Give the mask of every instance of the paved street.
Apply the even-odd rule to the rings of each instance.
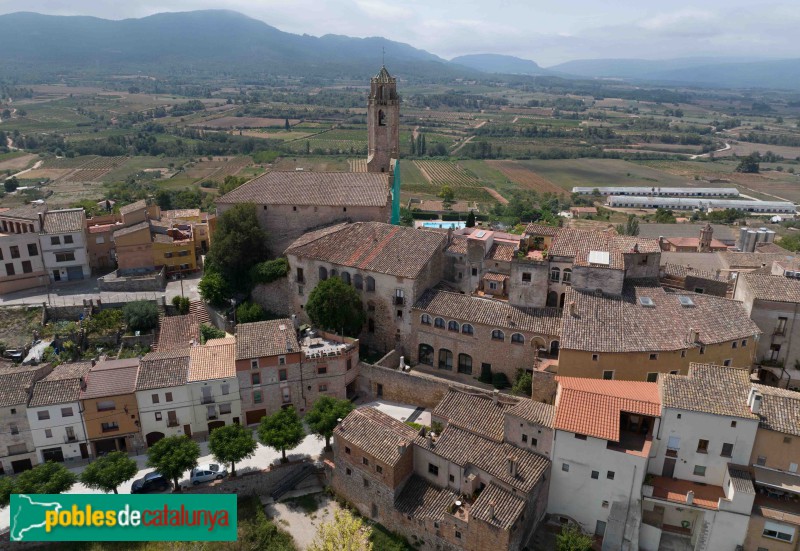
[[[34,305],[38,306],[46,302],[54,306],[82,304],[83,300],[100,298],[104,302],[113,303],[149,299],[157,299],[165,294],[168,304],[173,297],[181,295],[181,282],[183,286],[183,294],[192,300],[199,300],[197,286],[201,277],[201,273],[195,273],[187,276],[183,281],[177,280],[169,280],[165,292],[132,292],[128,293],[108,292],[100,292],[96,279],[92,279],[71,283],[66,283],[50,286],[49,295],[47,289],[42,288],[0,295],[0,306]]]

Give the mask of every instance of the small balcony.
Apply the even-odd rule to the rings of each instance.
[[[218,419],[218,415],[216,414],[207,414],[207,420],[214,420]]]
[[[64,438],[64,442],[66,443],[70,443],[77,442],[78,438],[74,435],[70,436],[69,435],[65,435]]]
[[[118,426],[113,426],[111,427],[102,427],[101,430],[102,433],[118,432],[120,430]]]
[[[213,396],[203,396],[201,399],[201,404],[211,404],[215,403],[215,400]]]
[[[174,421],[168,421],[167,426],[167,427],[171,428],[180,426],[180,423],[176,420]]]

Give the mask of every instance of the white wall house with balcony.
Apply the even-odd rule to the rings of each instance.
[[[27,409],[27,415],[37,456],[39,462],[53,461],[69,463],[76,460],[88,458],[87,440],[80,408],[80,402],[76,401],[42,406]]]
[[[235,354],[235,338],[210,339],[205,345],[191,347],[190,352],[190,364],[187,379],[187,387],[191,396],[194,423],[191,429],[195,436],[206,436],[215,428],[233,424],[242,424],[242,412],[239,383],[236,373]]]
[[[91,271],[87,249],[85,216],[82,208],[48,211],[40,215],[40,222],[42,229],[40,235],[43,263],[52,283],[85,279],[91,275]]]

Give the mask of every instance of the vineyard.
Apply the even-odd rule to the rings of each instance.
[[[43,161],[42,168],[49,169],[74,169],[79,168],[88,163],[102,158],[94,155],[90,155],[88,156],[83,156],[70,158],[64,157],[47,158]]]
[[[542,177],[533,171],[520,165],[514,161],[487,161],[492,166],[504,174],[507,178],[520,186],[520,187],[541,193],[548,193],[562,194],[566,191],[559,187],[547,179]]]
[[[454,187],[481,187],[480,181],[473,175],[464,170],[459,164],[446,161],[429,161],[412,161],[430,183],[435,186],[439,186],[448,185]]]

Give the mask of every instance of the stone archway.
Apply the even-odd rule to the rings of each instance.
[[[155,431],[147,434],[145,438],[146,438],[146,444],[148,448],[165,437],[165,433]]]

